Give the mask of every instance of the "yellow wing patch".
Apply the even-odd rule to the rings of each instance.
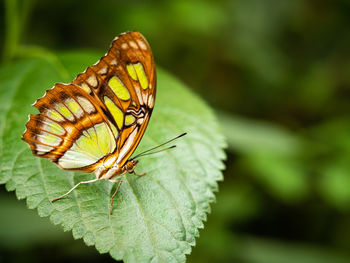
[[[126,67],[127,71],[129,75],[133,80],[137,81],[137,75],[133,65],[131,64],[127,64]]]
[[[132,79],[136,81],[138,80],[140,84],[143,89],[147,89],[148,87],[148,80],[143,66],[139,61],[138,63],[132,64],[127,64],[126,67],[128,73]]]
[[[47,123],[46,124],[43,128],[43,129],[48,131],[54,133],[54,134],[63,135],[65,132],[64,128],[57,123],[52,121],[51,121]]]
[[[64,118],[57,112],[53,110],[48,110],[46,113],[48,117],[56,121],[60,121],[58,122],[64,121]]]
[[[84,114],[83,111],[79,105],[74,99],[70,98],[66,100],[65,103],[70,110],[75,116],[80,117]]]
[[[143,89],[147,89],[148,87],[148,80],[144,70],[143,66],[140,62],[135,64],[134,63],[134,68],[136,72],[140,84]]]
[[[110,87],[119,99],[126,101],[130,99],[130,93],[121,81],[120,79],[115,76],[113,76],[108,82],[109,87]]]
[[[105,95],[104,100],[105,104],[112,115],[120,130],[122,128],[124,121],[124,116],[123,111],[116,106],[111,99],[106,96]]]
[[[91,93],[91,90],[89,86],[85,83],[84,83],[80,85],[81,88],[88,93]]]
[[[41,133],[37,135],[37,140],[41,142],[48,145],[55,146],[59,145],[62,140],[61,139],[61,138],[50,133],[46,132],[41,132]]]
[[[119,134],[119,133],[116,127],[115,128],[115,124],[114,126],[109,120],[108,123],[114,135],[114,138],[117,138]]]
[[[105,123],[99,123],[85,131],[83,133],[76,141],[73,145],[59,160],[59,164],[62,168],[67,169],[72,169],[87,166],[92,164],[96,162],[100,159],[114,150],[115,146],[115,141],[109,138],[112,138],[110,129],[108,127]]]
[[[75,120],[74,119],[73,115],[72,114],[68,109],[68,108],[64,106],[61,104],[57,105],[56,104],[56,109],[65,117],[71,121]]]
[[[126,115],[125,118],[125,125],[128,126],[134,123],[136,119],[134,116],[130,115]]]

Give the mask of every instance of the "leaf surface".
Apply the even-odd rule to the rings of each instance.
[[[31,104],[56,82],[69,82],[78,73],[83,71],[85,67],[97,61],[98,56],[90,52],[76,52],[59,55],[59,64],[42,59],[28,59],[0,68],[0,183],[5,184],[9,191],[15,190],[19,199],[26,198],[28,207],[32,209],[36,207],[40,216],[49,218],[55,224],[60,224],[65,231],[72,231],[74,238],[83,238],[87,245],[94,245],[100,253],[110,253],[113,258],[127,262],[185,262],[185,254],[189,254],[199,234],[198,228],[203,228],[203,222],[210,211],[209,203],[215,200],[213,192],[217,190],[217,181],[222,179],[222,174],[225,142],[211,111],[200,99],[167,73],[158,68],[158,90],[154,112],[146,132],[135,154],[163,142],[184,132],[189,134],[176,142],[177,148],[158,154],[143,157],[136,169],[138,173],[147,172],[146,176],[140,177],[130,174],[123,176],[123,183],[114,201],[113,215],[108,215],[111,196],[116,187],[113,183],[102,180],[95,183],[80,186],[67,197],[52,204],[49,200],[63,194],[79,181],[93,179],[95,175],[68,172],[60,169],[47,160],[32,156],[29,148],[20,138],[29,114],[38,113]],[[71,79],[67,80],[61,69],[71,74]]]

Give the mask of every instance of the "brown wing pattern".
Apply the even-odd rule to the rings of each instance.
[[[100,101],[101,106],[106,114],[113,122],[117,127],[120,134],[117,141],[117,151],[118,159],[117,163],[122,165],[130,156],[137,146],[143,135],[153,109],[156,91],[156,75],[155,64],[152,52],[148,43],[144,37],[138,32],[129,32],[120,35],[114,39],[108,52],[98,63],[90,67],[83,73],[78,75],[73,83],[87,90],[90,90],[90,94]],[[117,77],[124,86],[130,92],[130,100],[124,100],[117,96],[110,87],[109,82],[113,77]],[[127,115],[131,115],[135,117],[136,122],[132,125],[125,125],[125,119],[123,122],[119,115],[113,117],[113,110],[107,108],[105,100],[106,95],[124,114],[123,119]],[[131,145],[123,150],[129,149],[128,153],[122,159],[119,154],[122,150],[123,146],[125,146],[129,137]],[[147,87],[142,87],[139,78],[143,79],[146,78],[147,83]],[[141,74],[133,74],[136,70],[132,68],[135,65],[140,67]],[[134,130],[135,136],[131,137],[130,136]],[[118,123],[123,123],[123,125],[118,125]],[[142,64],[142,68],[138,65]],[[142,73],[143,69],[144,75]]]
[[[41,157],[47,158],[56,163],[63,169],[77,169],[89,172],[95,171],[98,166],[102,165],[106,170],[113,165],[122,166],[127,160],[136,148],[144,133],[153,109],[156,91],[156,77],[155,64],[151,50],[145,38],[139,32],[129,32],[120,35],[113,41],[107,54],[94,65],[89,67],[82,73],[69,85],[57,84],[35,103],[41,114],[31,115],[23,138],[30,146],[34,154]],[[113,160],[112,164],[106,160]],[[78,161],[85,157],[84,161]]]
[[[33,153],[37,156],[46,158],[58,164],[61,168],[70,170],[79,169],[89,172],[94,171],[93,163],[102,158],[102,152],[112,153],[115,148],[115,140],[109,140],[106,145],[102,145],[102,141],[98,141],[96,127],[108,134],[110,138],[114,138],[112,128],[99,106],[91,96],[78,87],[72,84],[67,85],[63,84],[56,84],[53,89],[47,90],[46,94],[35,102],[34,106],[39,109],[40,114],[30,115],[30,119],[26,125],[26,130],[22,137],[29,145]],[[63,165],[61,163],[67,156],[62,160],[65,154],[70,149],[76,153],[75,164]],[[89,144],[96,147],[97,151],[93,153],[87,153],[89,147],[85,146]],[[78,157],[84,157],[86,155],[87,159],[79,159]]]

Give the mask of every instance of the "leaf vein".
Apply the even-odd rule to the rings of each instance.
[[[145,216],[143,211],[141,207],[141,205],[134,191],[134,190],[129,181],[126,176],[125,179],[125,180],[127,184],[128,184],[135,201],[137,204],[138,209],[141,215],[141,217],[144,223],[145,228],[152,245],[153,250],[157,257],[160,258],[160,257],[156,248],[155,242],[154,241],[151,235],[151,233],[148,225],[145,220]]]

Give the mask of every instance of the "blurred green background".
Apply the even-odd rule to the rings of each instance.
[[[220,184],[220,191],[196,246],[187,262],[240,262],[244,263],[311,262],[350,262],[350,41],[350,2],[346,0],[264,0],[193,0],[141,1],[103,0],[99,1],[77,0],[48,1],[44,0],[0,0],[0,41],[3,65],[24,56],[31,56],[35,46],[57,52],[61,50],[92,49],[100,51],[102,56],[115,36],[124,31],[137,30],[144,34],[152,46],[157,64],[171,72],[209,103],[216,112],[228,141],[225,181]],[[0,262],[47,262],[48,257],[53,262],[113,262],[109,255],[99,255],[95,249],[84,245],[82,240],[73,240],[71,233],[63,233],[59,227],[51,225],[48,219],[39,218],[35,211],[26,209],[24,201],[17,201],[14,193],[8,193],[2,185],[0,191]]]

